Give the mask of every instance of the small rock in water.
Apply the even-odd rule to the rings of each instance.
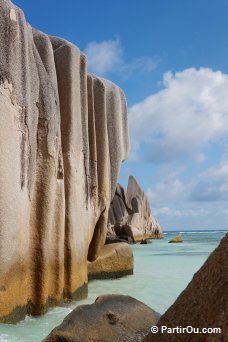
[[[173,238],[168,242],[170,243],[182,243],[183,241],[182,235],[180,234],[179,234]]]

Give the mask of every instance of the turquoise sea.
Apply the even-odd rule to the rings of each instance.
[[[27,317],[26,320],[16,325],[6,325],[0,324],[0,342],[40,342],[56,326],[61,323],[63,319],[72,309],[81,304],[93,303],[97,296],[106,293],[116,293],[130,295],[142,301],[160,313],[163,314],[187,285],[192,278],[195,272],[200,268],[207,258],[210,253],[215,249],[226,232],[222,231],[191,231],[189,232],[181,232],[185,243],[179,244],[170,244],[167,242],[179,232],[165,232],[165,238],[161,240],[152,240],[152,243],[145,245],[133,245],[134,256],[135,260],[135,268],[134,275],[115,280],[92,281],[89,285],[89,295],[87,299],[79,302],[75,302],[63,307],[59,307],[52,309],[45,315],[38,318]]]

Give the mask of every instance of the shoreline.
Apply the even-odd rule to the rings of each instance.
[[[67,314],[77,306],[82,304],[93,303],[98,296],[105,293],[115,293],[128,294],[141,301],[159,313],[163,314],[187,285],[196,271],[200,268],[211,252],[218,245],[219,241],[214,241],[214,233],[213,240],[201,245],[201,251],[199,251],[199,245],[191,242],[180,245],[171,246],[168,243],[169,236],[166,235],[164,239],[160,240],[154,240],[151,244],[145,245],[136,244],[132,246],[135,259],[135,270],[134,275],[124,277],[119,279],[95,280],[88,283],[89,294],[87,299],[55,308],[49,309],[48,313],[37,318],[27,316],[26,320],[14,326],[0,324],[0,338],[4,336],[6,342],[28,342],[28,339],[23,341],[23,335],[26,331],[27,336],[38,336],[37,341],[42,331],[42,338],[46,337],[51,330],[62,321]],[[166,287],[165,279],[169,279],[169,287]],[[180,274],[182,278],[189,277],[184,281],[180,279]],[[170,258],[172,263],[172,267],[166,262],[170,262]],[[220,240],[223,234],[219,233]],[[195,245],[196,249],[192,249]],[[6,335],[9,335],[8,340]],[[34,341],[34,338],[29,339]]]

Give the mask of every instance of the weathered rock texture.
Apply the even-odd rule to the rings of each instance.
[[[127,158],[129,148],[125,97],[121,90],[110,82],[87,73],[87,60],[78,48],[65,40],[48,36],[31,28],[26,22],[22,11],[9,1],[0,0],[0,141],[0,282],[0,322],[13,322],[24,317],[26,313],[40,314],[46,311],[48,305],[55,305],[62,301],[87,296],[87,256],[90,261],[95,260],[105,242],[109,204],[114,195],[121,162]]]
[[[109,234],[115,234],[118,236],[127,236],[131,238],[133,242],[141,241],[150,238],[159,238],[163,237],[162,230],[156,218],[152,216],[150,208],[149,202],[146,195],[140,187],[134,177],[130,175],[126,194],[122,186],[118,184],[109,211]]]
[[[100,252],[100,256],[93,262],[88,262],[88,272],[89,280],[96,279],[114,278],[118,278],[127,275],[133,274],[134,262],[132,250],[130,246],[126,243],[121,242],[117,243],[109,244],[104,245]]]
[[[65,341],[66,342],[85,342],[98,341],[107,342],[142,341],[143,336],[147,334],[151,326],[156,324],[157,320],[157,314],[150,308],[141,302],[129,296],[115,295],[104,295],[97,298],[94,304],[90,305],[82,305],[78,307],[65,318],[61,325],[54,329],[44,341],[49,342]]]
[[[205,263],[195,275],[187,287],[180,295],[175,302],[160,319],[158,323],[159,328],[163,325],[172,328],[179,326],[185,327],[190,326],[201,329],[204,328],[221,328],[221,334],[162,334],[164,335],[150,333],[143,341],[172,341],[182,341],[186,342],[191,341],[208,342],[227,341],[228,331],[228,265],[227,261],[228,251],[228,233],[223,239],[220,244],[210,256]]]

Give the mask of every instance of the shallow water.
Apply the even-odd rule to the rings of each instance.
[[[135,268],[134,275],[114,280],[92,281],[89,285],[89,295],[87,299],[79,302],[75,302],[65,306],[51,309],[47,314],[38,318],[27,317],[26,320],[16,325],[6,325],[0,324],[0,342],[40,342],[56,325],[60,324],[65,316],[72,311],[72,309],[81,304],[93,303],[97,296],[106,293],[116,293],[130,295],[142,301],[160,313],[164,313],[186,286],[192,278],[194,273],[198,270],[210,254],[219,243],[225,232],[220,231],[198,232],[183,232],[182,236],[184,240],[184,244],[168,244],[169,239],[178,233],[174,232],[165,233],[165,238],[161,240],[153,240],[151,244],[143,245],[134,245],[133,248],[135,260]]]

